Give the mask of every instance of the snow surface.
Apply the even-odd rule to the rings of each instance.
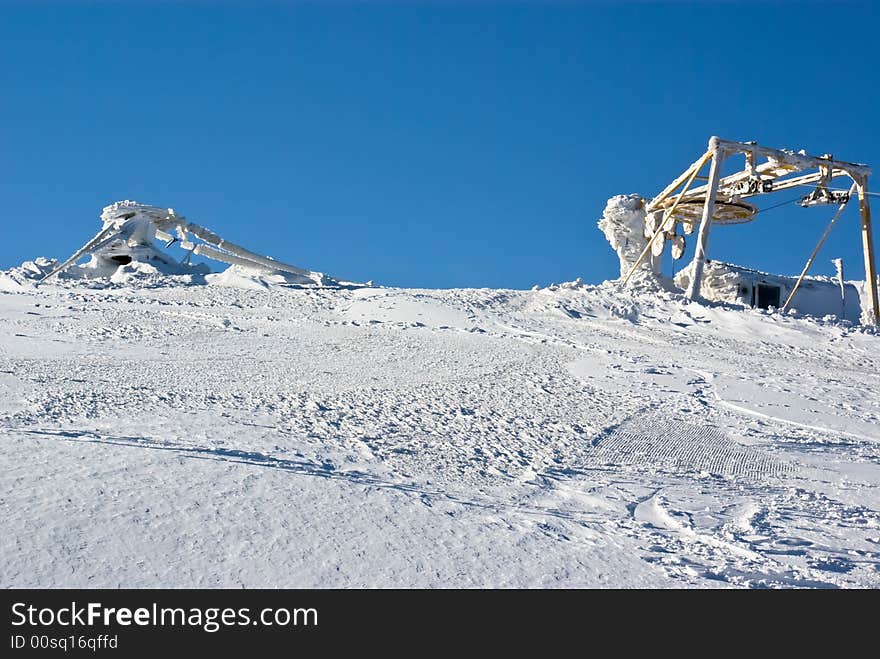
[[[19,270],[0,275],[0,585],[22,587],[353,587],[357,586],[634,587],[877,587],[880,583],[880,338],[873,330],[835,321],[695,304],[678,295],[573,283],[530,291],[299,288],[237,272],[204,278],[140,275],[114,280],[59,280],[37,288]],[[25,268],[39,272],[51,264],[37,260]]]

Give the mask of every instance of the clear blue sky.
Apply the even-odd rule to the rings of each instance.
[[[595,224],[609,195],[635,192],[651,197],[704,150],[710,134],[823,153],[880,166],[878,44],[880,12],[867,3],[557,3],[481,4],[428,3],[303,5],[291,2],[256,3],[0,2],[0,223],[0,268],[42,255],[65,257],[97,231],[101,206],[125,198],[170,207],[251,249],[330,274],[389,285],[523,287],[582,277],[594,283],[616,275],[616,259]],[[711,237],[710,256],[777,272],[797,273],[832,213],[788,206],[765,214],[748,227],[718,228]],[[816,272],[830,274],[829,258],[842,255],[851,278],[863,277],[857,214],[849,208],[821,254]]]

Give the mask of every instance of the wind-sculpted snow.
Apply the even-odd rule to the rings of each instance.
[[[879,337],[870,330],[823,320],[697,305],[670,293],[621,293],[612,285],[569,284],[531,291],[292,287],[269,282],[251,286],[234,278],[59,282],[34,289],[23,276],[10,277],[0,296],[0,584],[7,586],[381,586],[612,586],[875,587],[880,585],[880,460]]]

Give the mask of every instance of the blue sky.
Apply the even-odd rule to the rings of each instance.
[[[0,223],[0,268],[42,255],[65,257],[97,231],[102,206],[124,198],[170,207],[251,249],[330,274],[389,285],[440,287],[524,287],[581,277],[593,283],[616,275],[616,259],[595,224],[609,195],[635,192],[651,197],[700,154],[711,134],[834,155],[880,167],[877,11],[868,3],[492,3],[302,4],[296,3],[0,2]],[[752,225],[713,230],[709,256],[776,272],[798,273],[832,213],[788,206],[760,215]],[[863,277],[857,212],[848,209],[822,251],[815,272],[829,274],[831,257],[842,256],[850,278]],[[763,205],[791,198],[780,192]]]

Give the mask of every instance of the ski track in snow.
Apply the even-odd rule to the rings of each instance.
[[[371,586],[877,587],[880,583],[880,419],[877,393],[880,337],[858,328],[811,319],[696,305],[667,294],[621,293],[610,285],[537,291],[249,288],[173,285],[157,280],[125,285],[64,284],[0,294],[0,440],[4,445],[0,475],[0,577],[4,586],[338,587]]]

